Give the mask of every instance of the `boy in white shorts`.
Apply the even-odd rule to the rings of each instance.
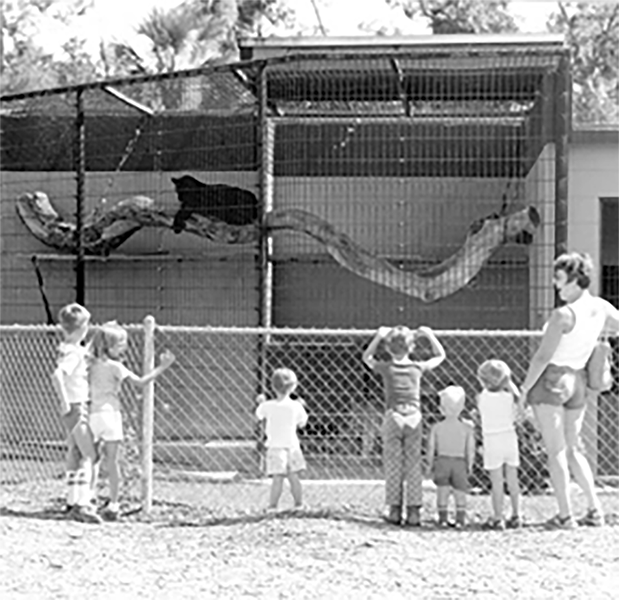
[[[256,416],[260,421],[265,420],[266,440],[266,472],[272,479],[269,504],[269,509],[276,510],[283,488],[283,484],[285,477],[289,481],[295,507],[302,507],[302,488],[299,476],[306,466],[297,433],[297,428],[305,426],[308,417],[302,402],[290,397],[298,385],[297,377],[292,370],[285,368],[275,369],[270,383],[277,397],[268,401],[262,393],[258,398],[259,405],[256,410]]]
[[[511,372],[507,364],[500,360],[487,360],[478,367],[477,375],[483,389],[477,396],[477,401],[482,427],[483,451],[484,467],[489,473],[491,481],[491,492],[493,516],[485,526],[489,529],[519,528],[523,525],[520,513],[520,488],[518,479],[519,453],[515,423],[518,415],[522,410],[519,400],[520,394],[511,377]],[[506,480],[512,508],[512,516],[505,522],[503,518],[504,488],[504,478]]]
[[[174,362],[175,358],[171,352],[164,352],[161,356],[161,364],[145,376],[138,376],[131,371],[120,361],[127,347],[127,332],[115,322],[107,322],[100,327],[93,338],[93,361],[90,368],[89,378],[91,402],[90,415],[90,426],[97,444],[102,443],[105,456],[110,488],[110,500],[103,513],[105,520],[117,520],[119,513],[119,490],[120,484],[119,449],[123,439],[123,431],[120,398],[121,383],[126,380],[135,385],[143,386],[156,378]]]

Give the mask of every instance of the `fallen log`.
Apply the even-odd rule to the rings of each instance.
[[[338,231],[328,222],[308,212],[296,209],[274,210],[266,215],[264,226],[269,233],[286,230],[301,232],[322,243],[333,258],[343,267],[363,278],[426,302],[433,302],[450,295],[467,285],[478,273],[493,253],[507,242],[529,244],[540,221],[538,211],[531,206],[509,214],[494,214],[473,223],[458,251],[440,263],[427,269],[403,270],[360,246],[344,233]],[[82,244],[85,254],[105,256],[117,248],[143,227],[156,227],[173,228],[174,215],[155,207],[152,199],[144,196],[136,196],[119,202],[108,209],[95,211],[84,220]],[[75,224],[63,219],[43,192],[25,193],[17,201],[17,213],[31,234],[45,244],[61,252],[75,253],[77,248],[77,232]],[[193,214],[185,223],[185,231],[220,244],[256,244],[260,238],[260,225],[251,224],[239,226]]]

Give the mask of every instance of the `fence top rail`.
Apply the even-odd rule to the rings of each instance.
[[[156,328],[162,332],[169,333],[207,333],[230,334],[263,335],[316,335],[337,337],[338,336],[366,336],[375,334],[376,329],[342,329],[332,328],[328,329],[283,327],[249,327],[227,326],[199,326],[161,325],[157,324]],[[464,337],[529,337],[541,335],[541,330],[475,330],[456,329],[452,330],[433,330],[437,336]],[[10,325],[0,325],[0,335],[9,333],[28,332],[59,333],[61,328],[57,325],[33,324],[12,324]],[[144,330],[143,323],[120,325],[128,330],[136,332]],[[96,329],[97,324],[91,326]]]

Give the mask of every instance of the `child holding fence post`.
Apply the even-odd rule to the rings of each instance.
[[[520,512],[520,488],[518,479],[519,453],[515,422],[519,412],[523,412],[523,407],[519,405],[520,393],[511,378],[511,372],[507,364],[500,360],[487,360],[480,365],[477,372],[477,377],[483,388],[477,398],[478,408],[481,419],[483,446],[484,468],[489,471],[491,482],[491,492],[493,515],[484,528],[499,530],[522,527]],[[504,489],[504,477],[507,482],[512,508],[512,516],[505,522],[503,518]]]
[[[265,420],[266,440],[266,474],[272,477],[269,505],[270,510],[276,510],[283,488],[283,484],[285,477],[289,481],[295,507],[302,507],[302,488],[299,475],[306,467],[297,432],[297,428],[305,426],[308,417],[302,402],[290,397],[298,385],[297,377],[291,369],[281,368],[272,373],[271,384],[277,398],[269,400],[262,394],[257,397],[259,404],[256,410],[256,416],[260,421]]]
[[[363,353],[363,361],[371,370],[382,377],[386,409],[381,430],[383,447],[383,462],[386,486],[387,521],[396,524],[402,524],[404,500],[407,504],[405,525],[421,526],[422,486],[421,444],[422,434],[420,399],[420,381],[423,373],[438,366],[445,358],[445,350],[429,327],[419,327],[415,332],[402,325],[392,328],[381,326]],[[436,356],[424,361],[412,361],[409,356],[414,349],[416,338],[427,337]],[[385,362],[375,359],[375,353],[381,340],[386,341],[386,348],[391,358]]]
[[[96,332],[93,339],[93,358],[89,375],[91,402],[90,424],[96,443],[102,443],[105,456],[110,488],[110,500],[103,512],[104,519],[113,521],[118,519],[119,511],[119,492],[120,482],[119,451],[123,438],[122,416],[119,396],[122,382],[126,380],[135,385],[144,386],[162,374],[175,361],[175,357],[169,350],[162,353],[159,366],[143,376],[136,375],[121,362],[122,357],[127,348],[128,335],[125,329],[114,321],[103,324]]]
[[[94,475],[93,471],[96,454],[92,433],[89,426],[88,404],[89,400],[88,375],[89,350],[82,343],[87,335],[91,316],[87,309],[75,302],[63,307],[59,313],[58,318],[64,339],[60,345],[57,366],[52,375],[52,382],[56,393],[62,404],[62,419],[68,433],[66,473],[68,515],[75,520],[91,523],[101,523],[101,518],[97,515],[92,503],[92,483]]]
[[[430,464],[434,482],[437,487],[438,526],[449,526],[448,511],[449,495],[453,492],[456,508],[455,528],[462,528],[466,522],[466,510],[468,486],[468,475],[472,470],[475,454],[474,426],[460,419],[465,401],[465,393],[463,387],[451,385],[439,392],[441,411],[445,418],[433,426],[430,432],[427,456]]]

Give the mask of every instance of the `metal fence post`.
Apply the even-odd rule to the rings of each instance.
[[[149,514],[152,509],[153,491],[153,448],[154,426],[154,381],[150,381],[143,389],[142,436],[142,506],[144,514]],[[154,343],[155,321],[154,316],[147,316],[144,320],[144,340],[143,373],[148,373],[154,369],[155,358],[154,353]]]

